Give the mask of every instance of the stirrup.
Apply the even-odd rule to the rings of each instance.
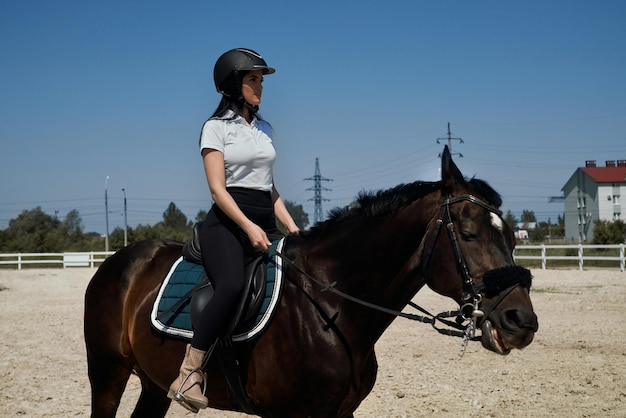
[[[205,395],[207,386],[206,380],[206,376],[202,369],[203,368],[195,368],[184,377],[181,382],[175,393],[178,394],[183,395],[183,391],[182,393],[181,390],[187,381],[193,373],[197,373],[200,375],[202,383],[202,395]],[[188,390],[196,384],[198,384],[198,382],[197,382],[193,384],[186,390]]]
[[[173,395],[173,399],[190,411],[196,413],[199,411],[199,408],[190,402],[190,401],[181,390],[184,386],[188,379],[195,373],[199,373],[202,383],[201,388],[201,392],[202,396],[205,396],[207,386],[206,377],[205,373],[203,372],[202,368],[196,368],[190,372],[182,379],[181,383]],[[186,389],[186,391],[190,390],[193,386],[198,384],[201,382],[195,382]]]
[[[196,407],[188,403],[187,401],[180,392],[176,391],[174,394],[172,399],[174,400],[180,405],[186,409],[193,413],[198,413],[199,409]]]

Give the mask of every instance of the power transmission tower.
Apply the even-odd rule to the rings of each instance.
[[[450,124],[448,121],[448,129],[447,136],[442,138],[437,138],[437,142],[439,145],[441,140],[447,140],[447,144],[451,155],[459,155],[460,158],[463,158],[463,155],[460,153],[456,153],[456,154],[452,152],[452,141],[454,140],[458,140],[460,144],[464,143],[464,142],[461,138],[453,137],[452,137],[450,129]],[[441,157],[441,154],[439,154],[439,157]]]
[[[315,185],[311,188],[306,189],[307,191],[314,190],[314,198],[307,200],[313,200],[315,204],[314,215],[314,224],[323,221],[322,208],[322,201],[329,201],[329,199],[322,198],[322,191],[331,191],[331,189],[326,188],[320,185],[322,181],[332,181],[332,179],[325,178],[321,176],[319,165],[319,158],[315,158],[315,173],[313,177],[307,178],[303,180],[308,181],[313,181]]]

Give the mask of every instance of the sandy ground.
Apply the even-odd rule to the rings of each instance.
[[[525,349],[503,357],[484,350],[479,343],[470,343],[463,358],[458,357],[461,339],[439,335],[427,325],[404,319],[396,320],[376,346],[380,365],[376,386],[357,411],[355,417],[625,417],[626,411],[626,274],[615,270],[598,270],[581,272],[573,270],[534,270],[533,302],[539,318],[540,328],[534,342]],[[82,329],[83,293],[94,269],[0,270],[0,416],[55,417],[88,416],[90,396]],[[454,308],[453,302],[424,289],[414,300],[429,310],[437,312]],[[139,392],[138,378],[131,376],[118,416],[129,417]],[[205,409],[198,416],[211,417],[242,417],[246,415]],[[172,405],[168,417],[194,416],[177,405]]]

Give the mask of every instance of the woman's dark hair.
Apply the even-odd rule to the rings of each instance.
[[[216,109],[210,119],[217,118],[223,119],[227,112],[231,109],[235,114],[227,120],[231,120],[243,114],[243,109],[246,103],[241,94],[241,85],[236,85],[251,71],[241,71],[237,73],[239,74],[231,73],[227,79],[222,83],[223,91],[230,93],[229,95],[223,95]],[[248,108],[260,121],[262,118],[257,112],[259,108],[247,105]]]
[[[217,118],[222,119],[229,110],[233,110],[234,115],[227,119],[233,119],[242,114],[243,110],[243,103],[239,100],[231,98],[223,95],[216,109],[212,115],[210,119]]]

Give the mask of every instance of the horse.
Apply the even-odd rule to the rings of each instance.
[[[331,211],[328,219],[299,234],[287,235],[281,256],[290,261],[282,266],[286,279],[274,316],[263,334],[250,341],[232,343],[240,363],[244,391],[258,417],[350,417],[374,387],[377,374],[376,342],[400,312],[424,285],[458,303],[472,331],[481,331],[480,339],[484,348],[502,355],[530,344],[539,326],[530,298],[531,272],[515,264],[512,254],[516,238],[502,217],[500,195],[483,180],[463,177],[446,146],[441,157],[441,181],[409,183],[378,192],[361,192],[352,205]],[[114,417],[130,374],[135,373],[141,381],[141,392],[132,417],[164,417],[170,405],[167,389],[176,376],[185,351],[185,342],[156,335],[148,318],[161,282],[175,260],[181,256],[182,242],[156,238],[131,244],[106,259],[92,277],[85,294],[84,329],[91,394],[91,417]],[[211,408],[244,412],[231,392],[217,356],[212,356],[206,366],[206,394]]]

